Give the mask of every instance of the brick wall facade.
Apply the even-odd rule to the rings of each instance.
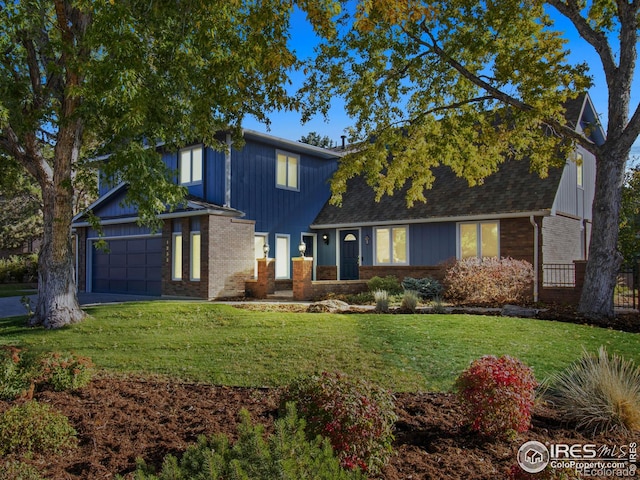
[[[583,249],[585,244],[584,240],[585,232],[581,228],[581,221],[580,219],[557,215],[553,216],[545,217],[542,223],[542,234],[544,241],[543,251],[544,263],[549,264],[569,264],[576,260],[580,260],[585,258]]]
[[[318,281],[327,280],[337,280],[337,266],[327,265],[318,265],[316,268],[316,278]]]
[[[169,296],[190,297],[211,299],[241,296],[245,294],[245,282],[254,276],[254,222],[215,215],[204,215],[199,217],[201,238],[201,281],[190,281],[189,265],[191,252],[190,218],[180,219],[182,230],[183,251],[182,280],[176,281],[171,279],[172,253],[172,221],[166,221],[163,228],[163,244],[165,255],[163,266],[163,276],[162,295]]]
[[[391,275],[397,277],[401,282],[405,277],[420,278],[431,277],[441,282],[444,277],[446,267],[441,265],[436,266],[359,266],[359,272],[360,280],[366,281],[376,276],[383,277]]]

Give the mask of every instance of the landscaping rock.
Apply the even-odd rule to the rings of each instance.
[[[504,305],[501,311],[501,315],[504,316],[530,318],[536,317],[538,313],[538,309],[522,307],[514,305]]]
[[[343,301],[332,299],[314,303],[309,306],[307,310],[310,313],[342,313],[350,310],[350,305]]]

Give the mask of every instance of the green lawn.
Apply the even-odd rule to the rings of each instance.
[[[465,315],[388,315],[366,314],[335,315],[248,311],[224,305],[180,302],[149,302],[88,308],[91,318],[80,324],[57,331],[25,328],[21,319],[0,319],[0,344],[20,345],[34,351],[70,351],[91,357],[98,366],[110,372],[157,374],[215,384],[254,386],[272,386],[284,384],[297,375],[322,369],[337,369],[369,379],[397,391],[426,391],[449,390],[456,376],[474,359],[485,354],[516,356],[532,366],[539,381],[580,357],[583,347],[593,352],[601,345],[640,364],[640,335],[572,324],[526,319]]]

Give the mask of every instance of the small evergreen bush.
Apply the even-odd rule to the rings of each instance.
[[[375,310],[379,313],[385,313],[389,312],[389,293],[385,290],[375,290],[374,293],[374,298],[376,306]]]
[[[550,401],[566,420],[575,423],[578,428],[592,432],[602,432],[619,430],[632,432],[640,430],[640,367],[636,367],[633,362],[616,355],[609,356],[604,347],[600,347],[598,354],[583,353],[581,359],[551,378],[550,382],[544,393],[545,398]]]
[[[0,480],[43,480],[43,479],[37,469],[25,463],[15,460],[5,460],[4,463],[0,459]]]
[[[417,293],[413,291],[409,290],[405,290],[402,298],[401,309],[406,311],[415,312],[417,308],[419,301],[419,297]]]
[[[466,303],[491,304],[516,303],[526,299],[533,282],[533,269],[531,264],[525,261],[508,258],[479,258],[473,257],[457,261],[446,272],[444,282],[446,287],[445,294],[448,299],[455,302]]]
[[[291,383],[282,395],[281,405],[291,402],[295,402],[300,415],[307,421],[307,433],[311,439],[318,435],[326,436],[330,441],[343,466],[350,469],[358,467],[372,475],[376,475],[387,462],[392,452],[393,427],[397,417],[394,410],[393,396],[389,392],[363,380],[353,379],[342,373],[336,372],[324,372],[318,375],[313,375],[300,378]]]
[[[471,363],[470,367],[461,374],[456,381],[455,387],[472,429],[485,436],[493,436],[507,439],[515,433],[525,432],[530,428],[531,412],[534,403],[536,383],[532,370],[519,360],[509,356],[503,356],[499,358],[492,356],[484,356]]]
[[[286,416],[276,421],[274,433],[264,440],[264,427],[252,425],[249,414],[245,409],[241,413],[241,423],[238,428],[238,440],[232,445],[226,435],[217,435],[208,439],[204,436],[199,437],[196,445],[190,446],[179,460],[170,454],[165,459],[161,471],[157,476],[140,460],[134,476],[135,480],[164,480],[187,479],[217,480],[224,479],[269,480],[275,479],[286,480],[312,479],[323,480],[365,480],[365,476],[359,471],[347,471],[342,468],[328,441],[319,437],[307,441],[305,433],[305,421],[298,418],[294,407],[291,403],[287,408]]]
[[[46,404],[42,404],[32,400],[20,405],[12,407],[0,416],[0,455],[11,454],[15,453],[28,456],[34,453],[60,453],[66,449],[76,446],[76,432],[70,424],[68,418],[56,411]]]
[[[402,286],[405,291],[411,291],[415,292],[424,300],[432,300],[442,294],[443,288],[439,281],[429,277],[418,279],[406,276],[402,282]]]
[[[387,291],[389,295],[399,295],[403,293],[403,289],[397,277],[390,275],[383,278],[378,276],[376,276],[368,280],[367,284],[369,291],[373,292],[381,290]]]
[[[42,382],[50,384],[56,391],[76,390],[87,386],[92,380],[95,367],[90,358],[75,355],[72,353],[65,354],[54,352],[42,357],[41,362]]]

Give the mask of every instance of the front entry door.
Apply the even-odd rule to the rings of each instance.
[[[360,255],[359,242],[359,230],[344,230],[340,232],[340,280],[355,280],[359,279],[359,259]]]

